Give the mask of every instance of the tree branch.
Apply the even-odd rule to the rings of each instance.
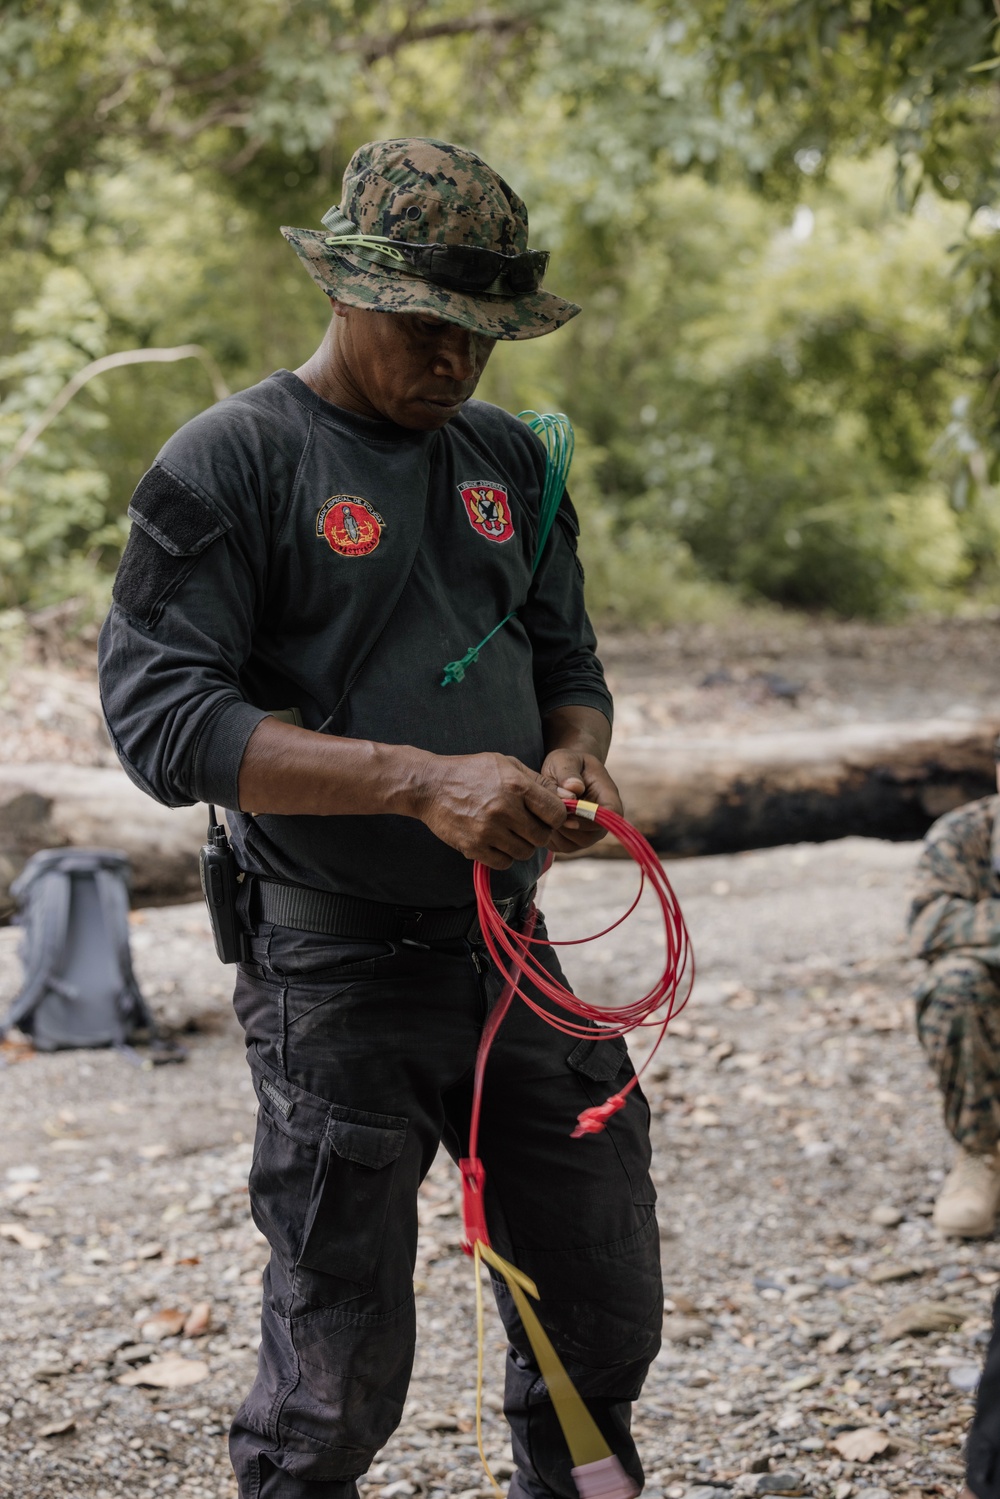
[[[200,344],[188,344],[169,348],[133,349],[111,354],[90,362],[72,377],[43,412],[24,431],[0,467],[0,483],[4,483],[12,471],[27,455],[47,428],[79,391],[94,377],[113,368],[146,362],[172,362],[187,358],[198,358],[204,366],[212,384],[216,400],[222,400],[230,394],[219,367],[209,352]]]
[[[478,12],[466,17],[439,21],[420,26],[411,24],[409,20],[396,32],[378,37],[345,37],[336,42],[334,50],[343,53],[357,52],[370,62],[393,55],[404,47],[426,41],[447,37],[480,33],[495,34],[512,33],[525,30],[532,24],[532,18],[528,17]]]

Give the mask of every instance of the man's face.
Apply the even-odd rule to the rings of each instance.
[[[496,341],[433,317],[404,313],[389,313],[351,307],[333,301],[333,313],[340,320],[336,326],[334,378],[345,402],[362,414],[384,418],[411,430],[430,431],[444,426],[474,392]]]

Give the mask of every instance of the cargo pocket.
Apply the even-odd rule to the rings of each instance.
[[[656,1201],[657,1194],[650,1175],[651,1149],[649,1138],[650,1112],[644,1096],[639,1088],[633,1088],[627,1098],[625,1108],[612,1116],[604,1126],[631,1184],[633,1201],[636,1206],[652,1206]],[[625,1085],[631,1075],[626,1042],[622,1036],[580,1041],[567,1058],[567,1066],[578,1075],[584,1092],[591,1105],[603,1103],[617,1088]]]
[[[616,1036],[603,1039],[583,1039],[572,1051],[567,1059],[570,1069],[597,1083],[612,1082],[617,1076],[628,1056],[627,1046],[623,1037]]]
[[[192,570],[202,552],[229,529],[231,522],[220,514],[210,502],[160,464],[156,464],[141,478],[127,510],[133,524],[112,589],[115,602],[139,623],[150,628],[156,624],[168,600]]]
[[[330,1103],[288,1082],[251,1055],[251,1069],[260,1105],[254,1155],[249,1182],[251,1208],[255,1222],[268,1241],[295,1296],[315,1307],[331,1307],[372,1290],[377,1275],[397,1162],[406,1139],[406,1118],[350,1109]]]

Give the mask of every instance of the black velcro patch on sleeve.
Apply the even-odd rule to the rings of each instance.
[[[230,527],[204,499],[163,468],[155,466],[141,479],[128,509],[133,523],[112,591],[116,603],[140,623],[151,628],[157,623],[168,600],[190,573],[202,552]]]
[[[226,530],[229,524],[207,501],[170,472],[157,464],[147,472],[139,482],[128,508],[128,514],[141,525],[166,551],[175,556],[196,555]]]

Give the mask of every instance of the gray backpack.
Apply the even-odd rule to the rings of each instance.
[[[21,907],[15,922],[24,928],[21,950],[25,982],[0,1029],[0,1037],[13,1025],[31,1037],[37,1051],[83,1047],[126,1046],[142,1031],[156,1038],[155,1022],[133,974],[129,945],[129,868],[126,856],[113,850],[65,848],[44,850],[31,857],[10,889]]]

